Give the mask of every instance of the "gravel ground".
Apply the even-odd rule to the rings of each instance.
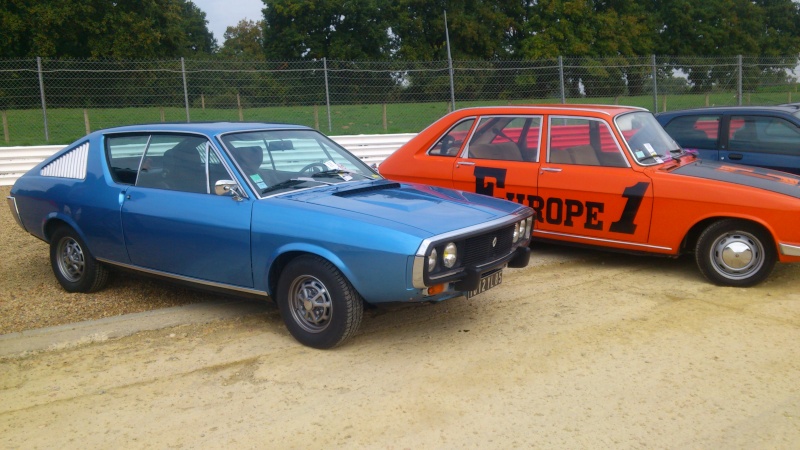
[[[125,272],[114,272],[106,288],[95,294],[69,294],[62,289],[53,275],[49,261],[49,245],[28,234],[17,225],[7,206],[3,205],[0,209],[0,239],[3,243],[0,250],[0,335],[15,332],[174,306],[212,299],[218,299],[220,295],[196,291],[156,280],[141,277]],[[10,186],[1,186],[0,191],[4,200],[10,192]]]

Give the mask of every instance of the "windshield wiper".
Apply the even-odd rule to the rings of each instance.
[[[322,181],[316,180],[312,178],[304,177],[295,178],[289,179],[266,188],[261,191],[261,195],[274,191],[286,188],[295,188],[299,185],[304,183],[309,182],[317,183],[327,185],[331,185],[334,183],[329,183]]]
[[[321,177],[327,177],[343,175],[357,175],[369,179],[373,179],[366,175],[356,172],[340,169],[333,169],[320,172],[316,172],[310,175],[312,178]]]

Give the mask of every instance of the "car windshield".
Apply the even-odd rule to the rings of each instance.
[[[221,140],[245,178],[259,195],[271,195],[300,189],[368,179],[380,179],[381,177],[355,156],[319,132],[302,130],[275,130],[242,132],[223,135]]]
[[[641,164],[646,165],[660,164],[667,160],[674,158],[682,154],[681,148],[666,132],[651,113],[642,111],[621,115],[615,118],[615,122],[619,130],[625,139],[630,150],[635,159]]]

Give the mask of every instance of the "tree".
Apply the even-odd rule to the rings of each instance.
[[[269,0],[264,11],[264,47],[268,59],[281,60],[292,60],[303,59],[316,60],[324,58],[342,60],[381,60],[389,57],[389,40],[386,10],[383,6],[385,2],[378,0]]]
[[[23,0],[0,0],[0,23],[5,35],[0,44],[0,57],[22,57],[85,58],[148,59],[173,57],[213,51],[215,45],[211,34],[206,27],[205,14],[192,3],[185,0],[148,0],[117,2],[105,0],[39,0],[35,2]]]
[[[263,28],[260,22],[248,20],[241,20],[236,26],[228,27],[224,34],[224,42],[222,48],[218,51],[221,56],[241,59],[256,60],[265,60],[263,45]]]

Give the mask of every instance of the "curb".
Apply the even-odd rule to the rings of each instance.
[[[270,307],[270,303],[263,300],[249,300],[235,299],[196,303],[187,305],[80,322],[69,324],[12,333],[0,336],[0,357],[4,357],[43,350],[54,350],[72,347],[77,345],[129,336],[142,331],[149,331],[187,324],[204,323],[266,312]]]

